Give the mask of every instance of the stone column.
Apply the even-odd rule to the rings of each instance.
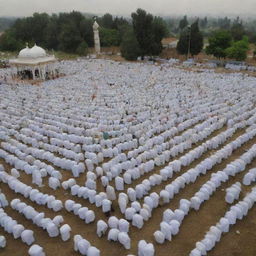
[[[45,65],[43,65],[42,68],[42,79],[45,80]]]
[[[93,25],[94,39],[95,51],[98,55],[100,53],[101,49],[100,43],[99,30],[99,26],[96,20],[95,21]]]
[[[33,80],[35,80],[35,68],[34,67],[31,69],[32,73]]]

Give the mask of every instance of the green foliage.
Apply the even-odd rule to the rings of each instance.
[[[50,16],[45,13],[40,14],[36,13],[31,17],[17,19],[12,27],[11,31],[7,31],[8,37],[14,38],[17,42],[18,41],[24,46],[26,42],[36,43],[41,46],[48,49],[60,50],[68,52],[76,52],[77,49],[81,42],[85,41],[89,44],[92,44],[93,39],[92,30],[92,23],[86,22],[87,20],[81,13],[77,12],[72,12],[70,13],[61,13],[58,15],[54,14]],[[11,45],[5,50],[12,50],[13,47]]]
[[[187,16],[184,16],[183,19],[180,20],[179,25],[179,29],[182,30],[187,27],[189,23],[188,24]]]
[[[247,52],[249,48],[249,42],[248,37],[244,36],[242,40],[235,42],[233,42],[232,46],[226,49],[226,56],[231,59],[234,59],[238,61],[242,61],[246,59],[247,57]]]
[[[77,48],[76,53],[81,56],[86,56],[88,53],[88,46],[86,42],[84,41],[82,42],[81,42]]]
[[[66,52],[71,53],[77,52],[76,51],[79,45],[83,42],[83,38],[82,38],[80,33],[76,25],[72,22],[62,25],[62,28],[61,33],[59,36],[59,49]]]
[[[241,48],[245,49],[247,52],[249,49],[249,40],[247,36],[243,36],[242,40],[235,42],[234,44]]]
[[[5,36],[1,40],[0,48],[7,50],[18,50],[25,46],[26,42],[33,44],[35,43],[49,50],[60,50],[69,53],[76,53],[79,46],[85,41],[89,47],[94,47],[93,24],[93,18],[76,11],[68,13],[62,13],[50,15],[43,13],[42,14],[36,13],[29,17],[17,19],[11,28],[5,32]],[[117,17],[113,18],[111,14],[106,14],[97,20],[101,26],[101,37],[102,46],[116,46],[120,45],[124,30],[128,26],[128,21],[121,17],[122,18]]]
[[[100,28],[99,34],[100,32],[100,38],[101,44],[103,47],[116,46],[120,45],[120,35],[118,31],[114,29]]]
[[[48,49],[57,49],[59,44],[59,41],[56,35],[58,35],[59,31],[58,21],[58,17],[55,15],[53,15],[47,25],[45,29],[45,37],[46,45]]]
[[[177,45],[177,50],[180,54],[185,55],[190,51],[191,55],[193,56],[199,54],[203,48],[203,36],[199,29],[198,22],[198,20],[196,20],[191,26],[191,28],[189,27],[188,26],[186,30],[184,29],[181,33],[179,41]]]
[[[135,12],[137,13],[132,13],[133,24],[134,32],[140,47],[142,56],[146,56],[145,55],[150,53],[151,49],[151,42],[153,41],[153,37],[152,28],[153,17],[151,14],[147,14],[145,10],[139,9]]]
[[[125,19],[122,17],[116,17],[113,22],[113,27],[111,28],[119,30],[120,33],[120,29],[124,27],[127,27],[129,24],[129,22]]]
[[[162,40],[163,38],[168,36],[169,34],[166,24],[162,18],[160,17],[154,17],[152,25],[153,41],[151,47],[151,51],[152,55],[158,55],[161,53],[162,49]]]
[[[177,46],[177,50],[179,54],[186,55],[188,52],[190,32],[190,30],[188,27],[187,29],[183,29],[183,31],[181,32],[179,40]]]
[[[161,17],[154,17],[153,23],[152,26],[154,37],[154,38],[157,42],[161,42],[161,41],[164,37],[168,37],[169,35],[169,31],[165,22]]]
[[[111,14],[107,13],[105,15],[100,18],[98,22],[100,26],[101,26],[107,29],[112,29],[114,25],[113,16]]]
[[[227,31],[221,30],[214,32],[213,36],[209,38],[209,46],[207,46],[206,51],[206,53],[210,55],[210,54],[213,55],[218,58],[225,58],[226,56],[226,49],[230,47],[232,42],[232,38],[231,34]]]
[[[124,35],[121,45],[121,53],[123,57],[127,60],[137,60],[137,59],[140,54],[140,48],[136,37],[134,33],[133,29],[128,29]]]
[[[191,34],[190,51],[192,56],[197,55],[202,51],[203,47],[203,36],[199,29],[198,20],[191,25]]]
[[[21,41],[17,40],[16,39],[14,35],[14,34],[13,30],[9,29],[11,30],[7,30],[0,38],[0,50],[3,51],[17,51],[21,49],[22,49],[22,45],[23,45]]]
[[[153,17],[152,15],[141,9],[137,9],[136,13],[132,13],[132,20],[134,32],[138,42],[140,48],[141,56],[143,57],[146,55],[156,55],[160,54],[162,50],[162,46],[161,42],[165,35],[167,35],[168,30],[167,29],[166,25],[162,18],[158,17]]]
[[[90,47],[94,46],[93,31],[93,20],[91,19],[84,19],[80,22],[79,29],[82,37],[87,43],[89,47]]]

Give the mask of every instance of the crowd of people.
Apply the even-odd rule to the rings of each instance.
[[[61,236],[63,243],[73,238],[74,250],[83,255],[96,256],[109,253],[101,250],[99,245],[80,234],[74,234],[72,225],[63,216],[64,211],[83,220],[85,227],[95,222],[97,237],[120,243],[128,252],[136,245],[137,255],[146,256],[157,254],[152,239],[159,244],[165,244],[165,240],[171,241],[173,236],[177,235],[183,220],[192,210],[198,211],[202,203],[210,199],[223,182],[241,172],[245,172],[243,184],[237,183],[228,189],[225,200],[229,205],[238,199],[243,186],[251,186],[256,180],[255,168],[248,171],[246,166],[256,158],[256,147],[251,147],[249,151],[226,166],[224,170],[212,174],[211,178],[190,198],[181,198],[179,208],[173,211],[169,209],[163,212],[163,218],[159,228],[148,237],[139,241],[132,241],[131,228],[142,229],[149,219],[153,218],[155,209],[168,204],[181,191],[211,170],[216,165],[227,159],[234,151],[256,137],[256,79],[247,75],[237,73],[229,74],[219,74],[205,70],[201,72],[191,72],[172,67],[172,62],[159,64],[119,62],[95,59],[80,60],[74,61],[60,61],[57,68],[66,75],[58,79],[46,81],[37,86],[24,83],[11,86],[3,82],[0,87],[0,184],[17,194],[17,198],[10,200],[8,194],[0,191],[0,226],[15,239],[19,238],[30,247],[28,253],[32,256],[46,256],[47,244],[37,245],[36,234],[13,219],[4,211],[4,207],[9,207],[32,222],[36,226],[43,229],[50,238]],[[228,232],[228,226],[234,224],[234,218],[243,218],[256,201],[254,189],[237,207],[245,212],[240,216],[226,217],[213,227],[209,236],[196,244],[196,248],[191,251],[191,256],[205,255],[220,239],[222,233]],[[45,212],[37,210],[38,206],[44,206],[47,211],[61,214],[51,218],[46,217]],[[6,238],[0,235],[0,248],[6,246]],[[54,194],[61,190],[68,198],[63,199]],[[30,185],[23,179],[24,175],[31,177]],[[193,168],[188,167],[196,160],[200,162]],[[232,138],[238,131],[242,132],[238,138]],[[202,156],[210,152],[209,156],[201,160]],[[232,214],[241,214],[238,210],[233,210]],[[87,206],[80,203],[82,198]],[[0,76],[4,73],[0,69]],[[23,202],[24,197],[28,203]]]

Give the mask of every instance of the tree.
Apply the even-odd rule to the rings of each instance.
[[[137,9],[136,13],[132,13],[132,20],[134,32],[138,42],[141,51],[142,59],[147,53],[148,55],[151,51],[151,46],[153,41],[153,37],[152,28],[153,17],[151,14],[147,14],[145,10],[139,9]]]
[[[100,32],[99,30],[100,36],[101,44],[103,47],[116,46],[120,45],[120,36],[118,31],[114,29],[100,28]]]
[[[93,47],[94,46],[94,42],[93,27],[93,20],[91,19],[83,19],[80,23],[80,32],[83,39],[87,43],[89,47]]]
[[[203,47],[203,36],[199,29],[198,20],[196,20],[191,26],[191,33],[190,48],[190,52],[192,56],[197,55],[202,51]]]
[[[124,27],[125,25],[125,27],[129,25],[129,23],[125,18],[121,17],[115,17],[114,21],[113,22],[113,29],[116,29],[120,31],[120,29]]]
[[[242,23],[241,21],[240,23],[238,19],[237,21],[235,21],[231,28],[231,34],[234,40],[234,41],[238,41],[242,40],[243,37],[246,33]]]
[[[183,19],[180,20],[179,25],[179,29],[182,30],[188,26],[187,16],[184,16]]]
[[[13,23],[10,29],[6,30],[1,39],[1,48],[9,51],[18,50],[27,43],[32,46],[35,43],[49,50],[60,50],[72,53],[76,53],[79,46],[85,41],[90,48],[94,45],[93,30],[93,20],[91,16],[85,15],[76,11],[68,13],[62,13],[50,15],[44,13],[40,14],[35,12],[31,17],[20,18],[12,21]],[[102,23],[103,33],[102,38],[103,46],[120,45],[122,37],[129,23],[126,19],[117,17],[114,20],[111,14],[106,14],[98,21]],[[0,30],[2,22],[6,22],[0,19]]]
[[[59,32],[58,19],[57,15],[53,15],[50,19],[45,29],[45,35],[46,47],[49,49],[57,49],[59,44],[58,35]]]
[[[177,51],[181,54],[183,55],[188,54],[190,48],[190,52],[192,56],[199,54],[203,48],[203,36],[199,29],[198,22],[198,20],[197,20],[190,26],[192,27],[187,27],[187,29],[182,31],[179,41],[177,45]]]
[[[69,22],[69,23],[63,25],[62,28],[61,33],[59,37],[60,44],[59,47],[61,50],[67,52],[72,53],[76,52],[76,51],[78,47],[83,41],[80,32],[77,27],[73,22]]]
[[[15,38],[24,42],[30,42],[37,43],[44,47],[46,47],[47,42],[46,41],[46,28],[49,22],[50,18],[48,14],[44,13],[38,14],[40,13],[34,13],[33,16],[20,19],[17,19],[12,28],[15,33]]]
[[[244,36],[242,40],[235,42],[233,42],[232,46],[226,49],[226,56],[229,58],[234,59],[238,61],[242,61],[246,59],[247,57],[247,52],[249,48],[249,42],[248,37]]]
[[[190,37],[190,29],[188,26],[185,30],[184,28],[182,32],[181,32],[179,40],[177,45],[177,49],[178,53],[184,55],[188,54],[189,43]]]
[[[220,31],[216,31],[209,39],[209,44],[206,49],[206,53],[209,55],[213,55],[218,58],[225,58],[226,56],[226,49],[230,47],[232,42],[232,37],[230,33],[230,32],[222,30],[218,30]]]
[[[167,26],[163,19],[160,17],[154,17],[152,25],[153,40],[151,48],[151,51],[152,55],[159,55],[161,52],[163,47],[162,46],[162,40],[163,38],[168,36],[169,32],[167,28]]]
[[[136,37],[134,33],[133,29],[130,29],[126,31],[122,40],[121,47],[121,53],[123,57],[127,60],[137,60],[137,59],[140,54],[140,48]]]
[[[111,14],[107,13],[99,19],[99,22],[100,26],[108,29],[112,29],[114,28],[114,24],[113,17]]]
[[[132,13],[133,25],[134,32],[137,39],[139,45],[142,58],[146,55],[158,55],[162,50],[162,46],[161,42],[164,36],[167,35],[168,30],[166,25],[162,18],[158,17],[153,17],[152,15],[141,9],[137,9],[136,13]]]
[[[21,41],[17,40],[16,39],[14,33],[14,32],[11,28],[1,35],[0,40],[0,50],[3,51],[17,51],[23,48],[21,47],[24,46]]]
[[[38,13],[34,13],[33,16],[34,17],[28,18],[28,21],[31,25],[30,31],[31,33],[32,40],[37,43],[43,46],[44,47],[46,47],[46,38],[45,27],[46,29],[48,22],[49,24],[49,15],[45,13],[40,14]]]
[[[65,51],[71,52],[75,53],[78,46],[84,41],[90,46],[93,46],[93,37],[92,24],[92,20],[90,19],[84,18],[86,17],[79,12],[72,11],[74,12],[68,13],[60,13],[58,17],[58,23],[59,29],[58,38],[59,42],[58,49]]]

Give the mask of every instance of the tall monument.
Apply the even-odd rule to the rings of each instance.
[[[96,54],[99,54],[101,50],[100,42],[99,31],[99,26],[96,20],[96,17],[93,25],[94,39],[95,50]]]

